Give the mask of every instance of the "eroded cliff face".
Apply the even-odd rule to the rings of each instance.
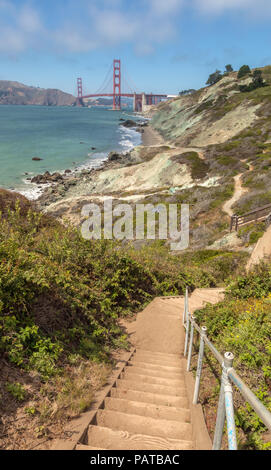
[[[258,119],[257,112],[263,104],[250,99],[248,95],[239,92],[238,86],[249,82],[252,78],[247,78],[238,81],[236,72],[224,78],[216,84],[210,87],[204,88],[191,95],[179,97],[170,102],[161,104],[158,111],[154,116],[152,122],[153,127],[160,132],[167,141],[176,145],[186,145],[205,147],[226,142],[251,125]]]
[[[23,84],[17,82],[7,81],[0,81],[0,104],[11,105],[33,105],[56,106],[70,106],[74,104],[76,100],[74,96],[56,89],[44,89],[33,87],[27,86]]]

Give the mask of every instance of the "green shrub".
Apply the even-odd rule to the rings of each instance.
[[[196,313],[197,321],[208,328],[208,336],[220,352],[231,351],[234,355],[234,367],[246,383],[266,407],[271,411],[271,395],[270,391],[271,369],[270,363],[271,353],[271,299],[270,295],[263,299],[256,300],[255,297],[244,301],[244,290],[240,291],[240,281],[239,289],[231,290],[231,296],[238,296],[215,305],[209,305]],[[235,420],[238,432],[239,449],[271,450],[271,441],[265,442],[262,438],[266,430],[265,426],[250,406],[244,400],[240,401],[240,396],[234,389],[235,415]],[[256,293],[259,298],[263,292],[258,278]],[[207,352],[208,358],[211,358],[211,354]],[[254,293],[254,289],[250,290],[250,294]],[[247,278],[251,283],[251,276]],[[266,278],[264,273],[263,283]],[[245,288],[242,283],[241,289]]]
[[[107,361],[111,348],[127,347],[127,343],[118,322],[120,316],[138,312],[156,296],[183,294],[187,284],[191,290],[197,287],[213,287],[225,277],[225,267],[221,265],[223,273],[219,276],[219,268],[193,264],[189,266],[182,262],[182,256],[172,255],[164,243],[156,242],[139,249],[110,241],[86,241],[75,228],[51,223],[45,224],[41,214],[31,211],[22,216],[19,206],[1,219],[0,246],[0,352],[13,364],[28,371],[34,370],[39,373],[41,380],[46,381],[60,372],[60,366],[72,356],[77,356],[98,361]]]
[[[240,68],[238,72],[238,79],[240,79],[244,77],[249,74],[250,74],[251,71],[249,66],[248,65],[244,65],[241,67]]]
[[[6,383],[6,388],[9,393],[18,401],[24,401],[26,398],[27,393],[23,386],[19,383]]]
[[[239,276],[236,281],[231,284],[228,289],[228,296],[243,299],[255,298],[258,299],[267,296],[271,291],[271,265],[262,263],[255,267],[253,271],[250,271],[247,275],[243,276]]]

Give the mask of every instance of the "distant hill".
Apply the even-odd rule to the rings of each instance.
[[[8,81],[0,81],[0,105],[34,105],[57,106],[70,106],[74,105],[76,98],[72,95],[61,91],[56,89],[45,89],[29,86],[23,84],[18,82]]]
[[[89,104],[96,104],[105,106],[109,106],[113,105],[113,98],[105,98],[101,97],[96,99],[95,98],[91,99],[89,99]],[[132,99],[130,98],[122,97],[121,100],[122,104],[126,104],[131,105],[132,103]]]

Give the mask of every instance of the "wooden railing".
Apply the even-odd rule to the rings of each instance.
[[[263,221],[264,219],[270,226],[271,220],[271,204],[269,204],[253,210],[242,215],[238,216],[239,215],[234,215],[231,217],[230,230],[230,231],[235,230],[237,231],[239,227],[247,224],[253,222]]]

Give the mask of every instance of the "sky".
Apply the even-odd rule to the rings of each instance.
[[[100,87],[109,70],[114,58],[122,60],[123,91],[133,90],[147,92],[176,94],[183,89],[198,88],[204,86],[209,74],[218,69],[224,72],[225,64],[231,64],[236,71],[245,63],[253,68],[271,64],[271,0],[52,0],[0,0],[0,80],[11,80],[45,88],[58,88],[75,95],[77,77],[82,77],[84,93],[95,93]]]

